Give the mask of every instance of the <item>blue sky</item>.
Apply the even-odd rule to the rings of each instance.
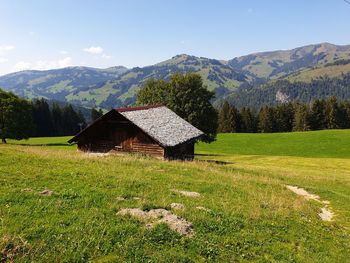
[[[105,68],[110,66],[121,65],[129,67],[150,65],[182,53],[218,59],[229,59],[254,52],[281,49],[288,49],[308,44],[327,42],[338,44],[350,44],[350,5],[341,0],[213,0],[113,0],[0,0],[0,75],[24,69],[45,69],[69,66],[89,66]]]

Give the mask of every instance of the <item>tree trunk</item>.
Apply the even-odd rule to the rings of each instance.
[[[2,138],[2,144],[6,144],[7,143],[6,138]]]

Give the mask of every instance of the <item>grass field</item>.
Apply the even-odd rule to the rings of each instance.
[[[197,151],[201,153],[211,153],[231,155],[258,155],[283,156],[317,157],[318,158],[328,157],[335,158],[350,158],[350,130],[326,130],[324,131],[301,132],[285,133],[263,134],[219,134],[217,141],[211,144],[201,144],[197,147]]]
[[[75,146],[67,146],[66,141],[70,138],[36,138],[18,142],[10,141],[10,145],[0,145],[0,252],[3,258],[14,258],[16,262],[36,261],[45,262],[83,262],[87,261],[102,262],[203,262],[208,261],[231,262],[349,262],[350,244],[350,130],[300,133],[272,134],[221,134],[216,142],[210,145],[201,144],[197,145],[198,160],[193,162],[162,161],[138,156],[121,156],[93,157],[75,151]],[[143,223],[131,217],[116,215],[121,208],[140,208],[147,210],[154,208],[164,208],[171,211],[170,204],[175,202],[185,204],[185,210],[172,210],[177,215],[191,222],[195,233],[193,237],[186,237],[170,230],[163,223],[150,230]],[[305,200],[286,189],[285,184],[298,185],[328,201],[336,216],[332,222],[321,221],[317,215],[321,207],[320,203]],[[185,197],[175,193],[173,189],[195,191],[201,194],[200,198]],[[54,191],[50,197],[37,194],[46,189]],[[225,165],[211,163],[204,160],[223,161]],[[210,209],[210,211],[197,210],[198,205]]]

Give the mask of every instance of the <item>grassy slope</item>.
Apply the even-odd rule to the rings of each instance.
[[[217,165],[199,161],[191,163],[167,162],[132,156],[90,157],[67,149],[76,148],[61,145],[67,138],[44,139],[36,138],[26,142],[35,145],[55,142],[50,146],[36,146],[0,145],[0,238],[0,251],[11,242],[27,249],[17,256],[18,261],[84,261],[91,259],[101,262],[118,261],[178,261],[183,262],[212,260],[216,261],[347,262],[350,251],[349,237],[350,217],[350,170],[349,147],[339,154],[335,151],[349,138],[349,131],[328,131],[316,133],[273,135],[220,135],[219,140],[210,146],[199,145],[198,152],[213,154],[199,158],[212,158],[234,162],[227,165]],[[185,204],[186,210],[175,212],[193,223],[196,234],[192,239],[182,237],[162,226],[149,231],[137,220],[117,216],[116,211],[123,207],[140,207],[147,209],[154,207],[168,207],[173,201]],[[335,221],[330,223],[320,221],[317,215],[320,205],[295,196],[284,188],[283,184],[294,184],[304,187],[330,201],[337,215]],[[199,199],[185,198],[171,192],[173,188],[200,192],[203,196]],[[319,142],[315,146],[331,140],[328,145],[329,155],[321,154],[321,148],[312,149],[303,145],[307,142]],[[36,194],[46,188],[56,193],[48,198]],[[118,196],[143,198],[139,200],[116,201]],[[212,212],[197,211],[196,206],[211,208]],[[278,140],[285,145],[284,150],[277,146]],[[26,188],[31,188],[34,192],[22,192]],[[242,139],[252,136],[249,143]],[[261,147],[263,140],[268,147]]]
[[[350,130],[326,130],[324,131],[303,132],[285,133],[263,134],[219,134],[217,141],[211,144],[200,144],[197,148],[198,151],[204,153],[216,153],[232,155],[260,155],[283,156],[317,157],[350,158]]]
[[[292,81],[295,81],[310,82],[314,79],[321,77],[327,76],[332,78],[333,77],[338,77],[342,75],[342,74],[346,74],[350,72],[350,64],[346,64],[348,65],[336,65],[325,67],[323,66],[315,68],[308,68],[286,77],[285,79]]]

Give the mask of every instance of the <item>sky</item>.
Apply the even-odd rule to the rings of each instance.
[[[128,67],[143,66],[154,64],[170,58],[178,54],[186,54],[225,60],[255,52],[283,49],[289,49],[309,44],[328,42],[341,45],[350,44],[350,4],[343,0],[134,0],[0,0],[0,75],[27,69],[40,69],[40,70],[70,66],[86,66],[104,68],[120,65]]]

